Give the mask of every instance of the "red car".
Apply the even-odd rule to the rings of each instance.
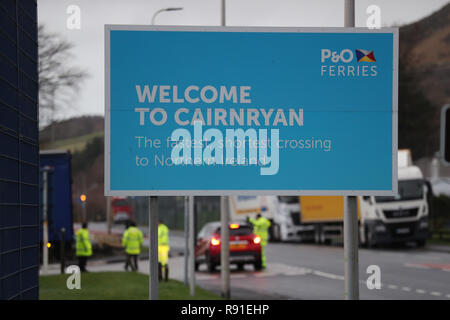
[[[243,269],[245,264],[252,264],[256,270],[262,270],[261,251],[261,238],[253,233],[253,226],[247,223],[230,223],[229,228],[230,264],[236,264],[239,270]],[[195,267],[198,271],[198,266],[203,263],[206,263],[209,272],[214,272],[216,266],[220,265],[221,253],[221,238],[220,234],[221,222],[212,222],[206,224],[199,233],[197,239],[197,244],[195,250]]]

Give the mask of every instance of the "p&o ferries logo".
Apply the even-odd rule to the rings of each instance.
[[[376,77],[378,73],[377,70],[375,55],[373,50],[357,49],[353,51],[349,49],[344,49],[339,51],[333,51],[330,49],[321,49],[321,77]]]

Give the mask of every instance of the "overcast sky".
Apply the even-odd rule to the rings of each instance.
[[[48,31],[57,33],[75,45],[73,51],[74,57],[73,64],[86,70],[91,75],[83,84],[80,92],[70,109],[64,113],[63,118],[86,114],[104,114],[104,24],[150,24],[153,13],[162,8],[171,7],[183,7],[183,11],[163,12],[157,16],[155,24],[166,25],[196,25],[215,26],[220,25],[221,0],[51,0],[38,0],[38,22],[46,25]],[[227,0],[226,23],[231,26],[280,26],[303,27],[343,27],[343,16],[344,0]],[[356,27],[366,27],[366,8],[373,3],[381,8],[382,26],[403,25],[419,20],[444,6],[449,0],[356,0]],[[81,30],[70,30],[65,26],[69,15],[65,12],[70,5],[77,5],[81,10]]]

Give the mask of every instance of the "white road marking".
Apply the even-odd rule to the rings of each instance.
[[[423,294],[427,293],[426,292],[425,290],[420,289],[416,289],[416,293]]]
[[[270,271],[260,272],[254,272],[233,274],[229,275],[231,279],[241,279],[251,277],[263,278],[283,275],[284,276],[302,276],[310,274],[324,278],[336,280],[343,280],[346,278],[341,275],[300,267],[287,265],[278,263],[268,265]],[[421,289],[415,289],[405,286],[400,286],[392,284],[386,284],[382,283],[380,287],[386,287],[392,290],[396,290],[399,289],[406,292],[414,291],[418,294],[426,294],[428,291]],[[212,275],[201,274],[196,276],[198,280],[208,280],[219,279],[221,276],[216,274]],[[440,292],[434,291],[429,293],[430,295],[438,297],[446,295],[444,296],[450,300],[450,294],[443,294]],[[421,269],[430,269],[429,267],[413,264],[406,264],[404,266]],[[366,284],[366,280],[359,280],[359,283]],[[440,269],[446,271],[450,271],[450,269]]]
[[[301,271],[301,270],[297,271],[291,271],[283,273],[283,275],[288,276],[296,276],[305,275],[311,273],[311,271],[305,270]]]
[[[388,285],[388,288],[391,289],[398,289],[398,286],[396,285]]]
[[[412,291],[411,290],[411,288],[407,287],[402,287],[402,290],[408,292]]]
[[[292,274],[297,273],[302,274],[306,273],[311,272],[311,270],[306,268],[294,266],[278,263],[272,263],[268,265],[268,270],[271,272],[279,274],[292,273]]]
[[[344,280],[344,277],[342,276],[329,273],[316,270],[315,271],[314,269],[313,274],[318,276],[327,278],[331,279],[340,280]]]

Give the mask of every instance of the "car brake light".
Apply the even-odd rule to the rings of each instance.
[[[254,244],[260,244],[261,242],[261,237],[257,236],[255,236],[255,238],[253,240]]]
[[[230,224],[230,229],[237,229],[241,226],[239,224]]]
[[[220,245],[220,240],[215,238],[212,238],[211,241],[211,245],[216,246]]]

